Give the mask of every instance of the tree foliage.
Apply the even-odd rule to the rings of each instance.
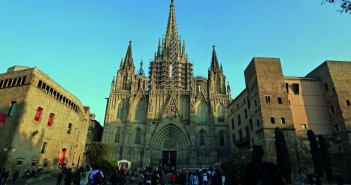
[[[235,149],[235,150],[232,154],[230,159],[222,164],[221,167],[223,170],[226,177],[226,181],[230,182],[228,183],[231,184],[238,184],[240,180],[240,177],[241,173],[244,173],[246,165],[250,159],[250,153],[249,149]]]
[[[341,13],[350,13],[351,15],[351,0],[325,0],[321,2],[323,3],[322,4],[328,3],[333,4],[340,4],[340,8],[342,9],[337,10]]]
[[[319,147],[318,148],[318,143],[316,139],[316,137],[313,131],[308,129],[307,134],[310,144],[311,153],[314,166],[314,171],[320,175],[322,178],[323,176],[323,170],[322,159]]]
[[[282,174],[282,175],[287,182],[291,182],[291,176],[292,172],[290,159],[288,150],[285,138],[283,133],[281,129],[277,127],[276,129],[275,127],[275,140],[276,152],[277,164]]]
[[[326,175],[328,181],[331,182],[333,179],[332,169],[331,166],[331,160],[330,155],[327,144],[324,137],[322,135],[318,135],[318,140],[320,148],[322,160],[323,160],[323,165]]]
[[[110,161],[109,162],[109,157],[111,153],[111,146],[107,144],[99,142],[95,142],[89,145],[85,155],[87,156],[88,161],[90,165],[98,168],[104,171],[105,172],[110,173],[114,171],[117,167],[117,166],[116,162]]]

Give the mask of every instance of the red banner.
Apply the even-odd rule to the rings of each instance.
[[[5,123],[7,116],[7,114],[1,113],[0,114],[0,123]]]
[[[5,123],[7,115],[3,113],[0,113],[0,135],[2,133],[3,127]]]

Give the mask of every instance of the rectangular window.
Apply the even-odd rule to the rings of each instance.
[[[253,125],[252,118],[250,118],[249,121],[250,130],[253,130]]]
[[[265,96],[266,102],[266,103],[270,103],[270,96]]]
[[[48,122],[47,126],[48,124],[48,126],[52,126],[53,122],[54,122],[55,114],[51,113],[50,114]]]
[[[294,94],[297,95],[299,94],[299,84],[297,83],[293,83],[295,84],[292,84]]]
[[[41,150],[41,154],[45,154],[47,146],[47,142],[44,142]]]
[[[238,126],[242,125],[241,124],[241,120],[240,115],[236,116],[238,117]]]
[[[307,129],[307,128],[306,124],[301,124],[301,128],[303,129]]]
[[[13,116],[16,109],[17,102],[16,101],[12,101],[11,103],[11,107],[9,112],[8,115],[9,117]]]
[[[233,117],[231,120],[232,124],[232,129],[235,129],[235,125]]]
[[[69,123],[67,131],[68,134],[72,133],[71,132],[72,127],[72,123]]]
[[[17,158],[17,163],[16,164],[20,166],[21,165],[23,164],[24,158]]]
[[[236,134],[232,134],[233,144],[235,144],[235,139],[236,141],[235,135]]]
[[[24,76],[22,80],[21,86],[22,85],[24,85],[26,80],[26,76]]]
[[[38,107],[36,113],[34,120],[36,121],[40,121],[43,110],[41,107]]]
[[[286,88],[286,92],[289,93],[289,84],[287,83],[285,84]]]

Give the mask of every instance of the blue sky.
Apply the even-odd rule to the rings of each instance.
[[[86,106],[91,106],[91,111],[97,115],[97,120],[103,123],[106,104],[105,98],[109,95],[110,83],[118,68],[120,61],[125,55],[129,40],[133,41],[133,56],[135,65],[138,70],[140,59],[144,61],[143,71],[147,72],[148,64],[157,48],[158,39],[165,34],[169,9],[170,0],[155,0],[151,1],[129,0],[63,0],[57,1],[49,0],[1,0],[0,5],[0,72],[5,73],[8,67],[15,65],[22,65],[30,67],[36,66],[45,73],[78,98]],[[189,59],[193,62],[195,75],[207,76],[207,70],[210,65],[212,45],[215,45],[219,62],[223,64],[224,72],[231,86],[233,98],[244,89],[244,70],[253,57],[277,57],[281,58],[284,76],[303,76],[326,60],[342,60],[351,61],[351,15],[337,13],[338,6],[328,4],[321,6],[321,0],[250,0],[246,1],[228,0],[217,1],[209,0],[175,0],[178,29],[179,35],[185,40]]]

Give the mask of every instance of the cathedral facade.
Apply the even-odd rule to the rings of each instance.
[[[160,40],[153,60],[149,65],[149,77],[145,75],[142,66],[139,70],[135,70],[132,54],[132,45],[130,41],[125,58],[122,60],[116,75],[112,81],[106,111],[105,123],[102,141],[113,146],[111,160],[117,161],[125,159],[132,162],[133,169],[149,164],[153,166],[162,164],[178,168],[207,166],[227,160],[230,150],[230,144],[226,114],[226,108],[231,99],[229,85],[226,86],[226,80],[222,68],[217,59],[215,47],[213,45],[212,57],[207,78],[193,76],[193,64],[189,61],[184,41],[179,39],[175,15],[175,6],[172,0],[170,6],[166,35]]]

